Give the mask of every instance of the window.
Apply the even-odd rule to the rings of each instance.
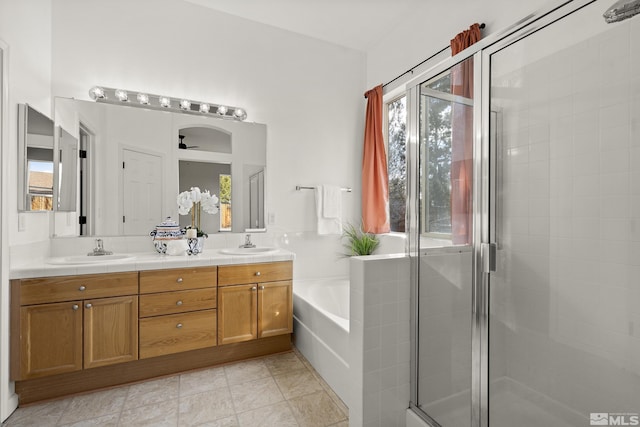
[[[434,237],[452,239],[454,244],[466,244],[470,242],[471,219],[472,175],[473,99],[469,98],[470,85],[463,86],[466,69],[473,63],[467,60],[420,86],[420,227],[421,233]]]
[[[28,158],[27,161],[27,172],[28,198],[27,202],[29,206],[29,210],[37,211],[42,210],[53,210],[53,162]],[[52,151],[49,149],[29,148],[27,153],[32,153],[36,151]]]
[[[444,75],[423,85],[421,89],[421,120],[424,125],[420,127],[423,132],[421,136],[421,156],[422,160],[421,174],[422,188],[427,190],[422,201],[421,231],[425,233],[447,236],[451,234],[451,207],[450,203],[451,187],[451,138],[452,132],[451,123],[452,101],[442,96],[450,92],[450,73]]]
[[[388,127],[387,140],[389,192],[390,228],[392,232],[405,232],[406,196],[407,189],[406,162],[406,96],[402,96],[386,104],[387,106],[387,119]]]
[[[220,231],[231,231],[232,220],[231,207],[231,175],[227,174],[219,174],[219,189],[220,225]]]

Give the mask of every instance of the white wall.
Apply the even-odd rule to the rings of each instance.
[[[364,98],[365,54],[177,0],[144,1],[53,0],[53,95],[88,99],[88,88],[97,84],[245,107],[248,112],[248,120],[267,124],[267,171],[266,188],[267,210],[275,219],[275,223],[267,225],[272,232],[285,233],[291,249],[305,251],[308,240],[328,246],[323,272],[338,270],[332,275],[347,275],[348,265],[339,259],[340,245],[338,238],[318,238],[315,234],[313,191],[295,192],[295,186],[327,183],[353,187],[354,192],[344,196],[344,217],[348,220],[360,220],[360,165],[365,102]]]
[[[41,112],[51,117],[51,12],[51,0],[35,0],[30,2],[10,1],[0,2],[0,36],[9,47],[8,57],[9,71],[9,105],[7,106],[9,114],[9,155],[3,166],[8,168],[8,175],[12,181],[8,183],[8,193],[2,196],[8,199],[7,214],[9,218],[9,241],[25,243],[46,240],[49,235],[49,213],[33,213],[25,215],[26,230],[18,233],[17,193],[17,103],[28,103]]]
[[[483,31],[483,37],[501,30],[530,14],[549,4],[557,4],[560,0],[538,0],[518,1],[490,0],[464,0],[453,3],[440,2],[436,5],[432,2],[425,2],[424,6],[413,13],[397,28],[390,29],[386,38],[367,50],[367,88],[382,83],[386,83],[408,70],[448,45],[451,39],[474,23],[485,23],[486,27]],[[404,79],[400,79],[385,89],[390,89],[401,83]]]
[[[40,111],[50,115],[51,107],[50,99],[51,27],[51,0],[34,0],[29,2],[7,1],[0,2],[0,39],[6,47],[5,56],[8,78],[8,104],[4,106],[7,110],[6,121],[1,124],[8,127],[7,140],[3,140],[2,173],[3,178],[2,199],[2,256],[0,292],[0,394],[0,420],[5,419],[13,410],[17,402],[13,393],[13,384],[8,381],[8,343],[9,295],[8,270],[9,264],[8,251],[9,243],[17,241],[34,242],[48,240],[49,214],[30,214],[26,220],[29,231],[17,233],[18,216],[17,211],[17,104],[27,102]]]

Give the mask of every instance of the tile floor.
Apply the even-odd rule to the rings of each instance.
[[[176,375],[172,376],[18,408],[2,425],[3,427],[32,426],[42,427],[49,426],[165,426],[256,427],[321,426],[348,427],[348,410],[343,403],[296,349],[291,352]]]

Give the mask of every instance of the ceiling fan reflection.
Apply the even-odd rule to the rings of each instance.
[[[179,149],[186,149],[199,148],[199,146],[187,146],[184,142],[185,135],[179,135],[179,141],[180,139],[178,146]]]

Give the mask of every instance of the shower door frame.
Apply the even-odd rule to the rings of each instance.
[[[471,361],[472,367],[471,390],[471,415],[470,426],[475,427],[489,427],[489,273],[495,270],[496,221],[495,214],[496,164],[495,151],[491,149],[490,133],[491,55],[599,0],[568,0],[540,10],[528,16],[502,31],[492,34],[456,55],[440,62],[408,81],[405,86],[407,101],[407,135],[408,195],[407,200],[408,248],[411,272],[411,354],[410,373],[411,377],[410,409],[431,426],[440,425],[418,406],[419,345],[419,274],[420,252],[419,184],[420,84],[435,77],[470,57],[474,57],[473,157],[473,189],[472,290]]]

